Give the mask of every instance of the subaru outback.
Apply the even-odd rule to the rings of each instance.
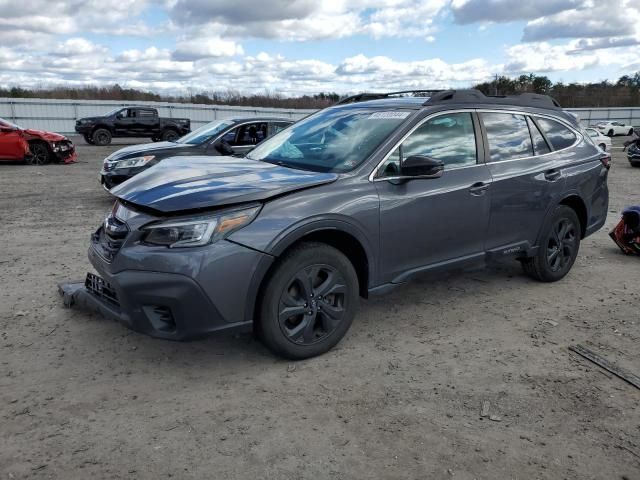
[[[610,157],[596,146],[577,122],[550,97],[530,94],[508,97],[488,97],[474,90],[436,92],[427,98],[371,95],[319,111],[261,143],[245,157],[181,157],[166,160],[111,190],[118,201],[91,239],[89,258],[97,273],[89,273],[84,282],[60,285],[65,303],[88,307],[140,331],[160,338],[183,340],[219,331],[251,327],[273,352],[291,359],[307,358],[328,351],[342,339],[357,314],[359,299],[399,287],[423,272],[457,268],[502,257],[520,261],[528,275],[542,282],[560,281],[573,266],[582,239],[604,226],[608,204],[607,180]]]

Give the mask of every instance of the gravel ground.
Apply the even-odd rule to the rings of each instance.
[[[104,148],[88,146],[78,139],[79,163],[68,166],[0,165],[0,478],[113,478],[442,479],[640,479],[640,391],[567,350],[569,345],[581,343],[640,375],[639,258],[623,256],[607,235],[625,205],[640,204],[640,169],[632,169],[619,149],[615,151],[610,178],[611,206],[606,228],[584,241],[573,271],[559,284],[539,284],[525,277],[516,263],[422,279],[387,296],[365,301],[348,335],[337,348],[322,357],[296,363],[278,360],[249,335],[221,336],[186,344],[150,339],[97,316],[64,308],[55,288],[58,281],[82,279],[89,265],[85,255],[90,233],[97,227],[113,202],[97,183],[101,160],[124,142]],[[482,402],[489,402],[489,417],[481,417]]]

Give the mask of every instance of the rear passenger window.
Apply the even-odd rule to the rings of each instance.
[[[546,141],[531,118],[527,117],[527,121],[531,134],[532,142],[533,140],[534,151],[536,155],[542,155],[550,152],[551,151]]]
[[[495,162],[533,156],[533,148],[528,126],[525,117],[522,115],[507,113],[481,113],[486,132],[489,145],[490,161]]]
[[[536,120],[549,141],[555,150],[560,150],[569,147],[574,144],[576,140],[576,136],[570,129],[559,122],[541,117],[536,117]]]

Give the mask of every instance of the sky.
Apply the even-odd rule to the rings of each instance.
[[[189,0],[0,0],[0,86],[42,87],[120,84],[126,87],[176,94],[233,91],[251,94],[268,91],[288,96],[326,92],[348,93],[413,89],[464,88],[500,75],[540,74],[560,82],[613,80],[640,70],[640,0]]]

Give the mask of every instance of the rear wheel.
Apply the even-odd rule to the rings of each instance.
[[[633,128],[629,130],[628,135],[631,136],[635,133],[634,132]]]
[[[165,141],[171,142],[175,142],[179,137],[178,133],[174,130],[168,129],[169,130],[165,130],[162,134],[162,140]]]
[[[562,279],[571,269],[579,251],[581,228],[578,217],[574,210],[564,205],[559,205],[548,220],[543,231],[537,254],[533,257],[523,260],[522,264],[525,272],[534,279],[545,282],[552,282]]]
[[[609,130],[607,135],[610,137],[613,137],[614,135],[614,131],[615,130],[611,129]]]
[[[51,160],[51,154],[46,144],[42,142],[31,142],[29,146],[32,155],[25,158],[26,163],[33,165],[43,165],[48,164]]]
[[[101,146],[105,146],[110,144],[112,139],[111,131],[101,128],[94,131],[92,138],[95,145]]]
[[[342,252],[328,245],[309,241],[296,247],[283,257],[269,278],[263,291],[257,327],[257,332],[264,344],[276,354],[292,359],[304,359],[325,353],[338,343],[347,332],[357,311],[359,296],[358,277],[352,264]]]

